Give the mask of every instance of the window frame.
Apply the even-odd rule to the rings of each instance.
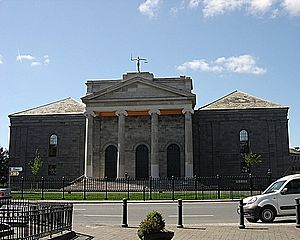
[[[58,135],[54,133],[49,136],[48,151],[48,157],[57,157],[58,149]],[[53,136],[55,138],[53,141]],[[54,143],[52,143],[50,142],[54,141]]]

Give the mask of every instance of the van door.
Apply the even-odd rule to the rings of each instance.
[[[278,195],[278,207],[279,215],[291,215],[296,213],[295,208],[295,204],[296,204],[295,200],[296,198],[300,198],[300,179],[295,179],[288,182],[283,189]]]

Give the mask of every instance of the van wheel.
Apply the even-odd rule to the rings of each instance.
[[[265,223],[269,223],[273,222],[274,218],[275,220],[276,214],[275,209],[273,207],[269,206],[266,206],[262,208],[260,212],[260,217],[259,217],[261,221]]]
[[[252,223],[256,223],[259,219],[260,218],[246,218],[248,222]]]

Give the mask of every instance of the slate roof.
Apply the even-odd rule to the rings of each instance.
[[[200,108],[198,109],[201,110],[226,110],[233,109],[231,110],[246,109],[265,109],[272,108],[270,109],[279,108],[289,108],[285,106],[284,106],[253,96],[250,95],[236,90],[236,91],[233,92],[211,103]]]
[[[34,108],[15,113],[10,115],[11,116],[41,115],[45,115],[66,114],[81,114],[85,112],[85,105],[81,103],[70,97],[65,99],[60,100],[44,105]]]

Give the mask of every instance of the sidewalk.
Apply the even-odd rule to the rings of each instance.
[[[239,229],[237,224],[221,224],[187,225],[180,229],[173,225],[167,225],[166,228],[175,232],[174,238],[172,240],[234,240],[276,240],[296,240],[300,239],[300,228],[295,228],[295,223],[291,224],[250,224],[246,225],[246,229]],[[97,240],[137,240],[139,239],[136,234],[138,226],[130,226],[126,229],[116,225],[112,226],[94,224],[96,225],[91,225],[75,224],[72,229],[76,232],[92,236]]]

